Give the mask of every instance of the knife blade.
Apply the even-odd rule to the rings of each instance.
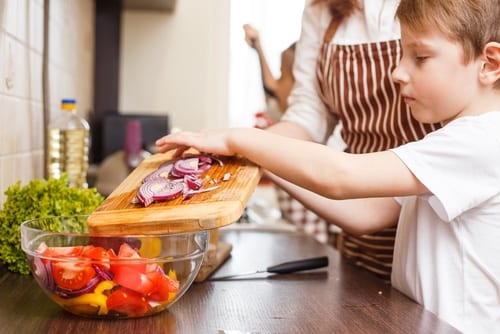
[[[225,280],[239,277],[243,276],[247,276],[254,275],[262,273],[285,274],[308,270],[316,269],[329,266],[329,261],[327,256],[322,256],[320,257],[310,258],[286,262],[271,266],[265,269],[239,273],[221,276],[218,276],[208,279],[212,281],[219,280]]]

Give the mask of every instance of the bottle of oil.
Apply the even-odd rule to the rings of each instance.
[[[89,135],[90,128],[88,122],[77,115],[76,103],[76,99],[63,99],[61,102],[61,111],[58,117],[49,123],[48,136],[48,147],[46,167],[49,178],[60,178],[62,173],[67,173],[70,186],[88,188],[87,179],[88,161],[90,140]]]

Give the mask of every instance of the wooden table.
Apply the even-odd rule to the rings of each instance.
[[[332,248],[318,243],[313,239],[299,233],[222,229],[220,239],[233,244],[232,256],[213,276],[262,269],[281,262],[316,256],[327,255],[330,261],[329,267],[308,272],[222,281],[207,281],[194,284],[188,291],[171,309],[151,317],[127,320],[100,320],[80,318],[63,311],[46,296],[30,276],[23,276],[9,272],[4,268],[0,269],[0,334],[45,333],[204,333],[408,333],[459,333],[455,329],[381,281],[348,263]]]

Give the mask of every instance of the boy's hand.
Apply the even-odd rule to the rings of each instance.
[[[232,152],[228,146],[228,139],[232,130],[228,129],[222,130],[208,130],[200,132],[194,132],[182,131],[170,134],[159,139],[155,143],[159,152],[161,153],[176,149],[174,156],[180,156],[185,151],[190,148],[194,148],[199,151],[205,153],[209,153],[230,156],[236,153]]]

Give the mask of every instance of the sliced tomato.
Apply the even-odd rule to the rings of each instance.
[[[146,274],[153,283],[154,287],[153,291],[149,294],[148,299],[154,301],[160,302],[169,301],[171,294],[177,294],[179,290],[179,281],[175,280],[170,277],[159,272],[151,272]]]
[[[148,277],[144,272],[139,271],[134,267],[123,265],[114,268],[114,275],[113,279],[115,283],[122,286],[139,293],[146,295],[150,294],[154,288],[154,284]]]
[[[92,278],[96,275],[95,271],[90,264],[81,263],[81,262],[66,262],[52,262],[52,271],[53,277],[55,284],[64,289],[71,290],[77,290],[82,288],[87,285]]]
[[[142,259],[138,252],[126,243],[123,243],[120,247],[119,251],[116,257],[114,257],[110,267],[110,271],[116,274],[116,272],[120,270],[120,268],[127,267],[132,268],[137,271],[144,273],[146,270],[146,264],[142,261],[138,261]]]
[[[108,310],[113,311],[130,316],[141,316],[145,314],[151,310],[151,307],[144,297],[137,293],[133,291],[124,288],[120,288],[113,291],[109,296],[106,302]]]
[[[134,258],[141,258],[138,252],[127,243],[122,243],[119,249],[118,255],[119,257]]]
[[[108,270],[110,269],[110,258],[115,257],[112,250],[107,250],[101,247],[97,247],[90,245],[85,247],[82,253],[82,256],[92,261],[101,268]]]
[[[84,246],[68,246],[66,247],[48,247],[43,251],[42,256],[45,257],[62,258],[73,257],[77,257],[81,255],[84,249]]]
[[[103,248],[90,245],[89,246],[85,246],[82,252],[82,256],[88,258],[92,260],[100,260],[104,259],[109,258],[109,253]]]

